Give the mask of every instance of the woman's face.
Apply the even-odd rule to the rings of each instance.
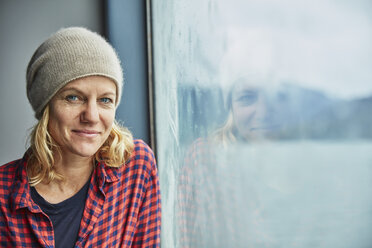
[[[265,135],[269,128],[266,122],[266,114],[267,110],[264,96],[262,90],[255,86],[250,84],[244,83],[239,83],[233,88],[231,98],[231,104],[234,123],[234,127],[239,137],[249,140],[253,140],[261,138]]]
[[[60,148],[63,156],[68,156],[75,155],[83,157],[90,157],[94,155],[106,140],[110,133],[115,116],[116,86],[114,82],[106,77],[98,76],[90,76],[72,81],[65,86],[54,96],[50,102],[50,114],[48,126],[48,131]]]

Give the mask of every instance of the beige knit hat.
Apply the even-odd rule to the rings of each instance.
[[[40,119],[43,111],[45,107],[51,99],[60,89],[73,80],[87,76],[98,75],[104,76],[110,78],[116,83],[117,89],[117,99],[116,106],[118,106],[121,97],[123,82],[123,74],[119,59],[113,47],[100,35],[84,28],[80,27],[72,27],[59,30],[40,45],[33,55],[27,67],[27,96],[35,113],[35,118]]]

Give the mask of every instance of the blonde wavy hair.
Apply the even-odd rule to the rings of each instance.
[[[42,116],[38,123],[33,128],[29,138],[30,142],[30,148],[28,151],[28,158],[27,171],[30,185],[35,186],[42,182],[49,183],[54,180],[64,180],[63,176],[57,172],[54,167],[54,159],[56,155],[60,155],[60,149],[49,133],[48,131],[49,113],[49,106],[47,106],[44,111]],[[96,162],[103,162],[110,167],[121,167],[129,159],[134,148],[133,138],[132,135],[128,129],[122,126],[116,121],[114,121],[111,132],[105,142],[96,153],[94,157]]]
[[[213,141],[221,144],[225,147],[235,142],[236,142],[237,138],[234,131],[234,123],[233,116],[231,111],[230,110],[227,118],[223,126],[215,131],[216,132],[213,132],[211,137]]]

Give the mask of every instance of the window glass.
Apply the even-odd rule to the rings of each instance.
[[[197,1],[164,0],[152,2],[157,150],[162,194],[162,247],[368,247],[372,246],[372,153],[372,2],[368,0],[318,0],[314,1],[294,0],[219,0]]]

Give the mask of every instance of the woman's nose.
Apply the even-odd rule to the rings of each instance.
[[[256,110],[255,112],[256,118],[264,120],[266,118],[267,112],[267,99],[262,96],[258,99],[256,106]]]
[[[279,123],[277,123],[278,113],[277,101],[273,96],[269,95],[264,98],[260,107],[261,117],[262,118],[265,125],[271,126],[275,126]]]
[[[87,103],[86,103],[82,113],[81,116],[81,120],[84,122],[90,122],[94,123],[98,122],[99,118],[99,110],[96,101],[87,101]]]

